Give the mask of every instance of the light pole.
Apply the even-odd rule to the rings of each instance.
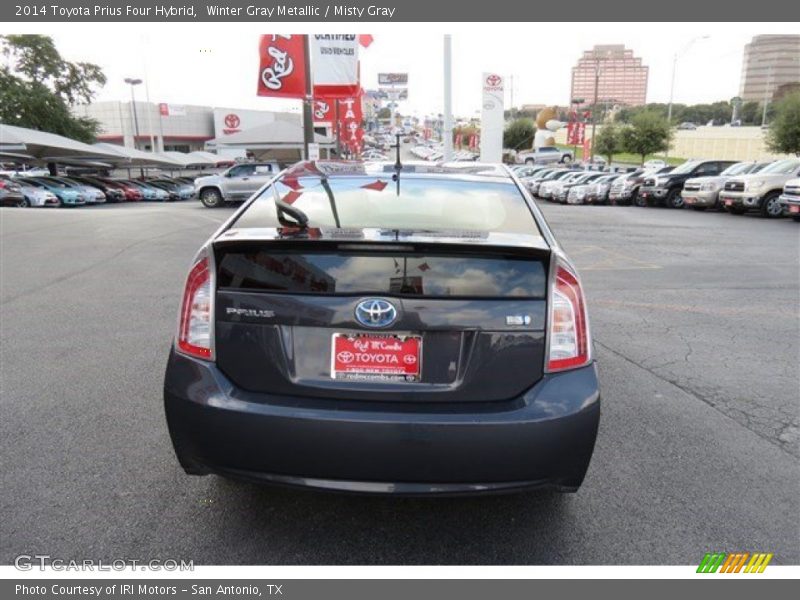
[[[595,67],[595,71],[594,92],[592,110],[591,109],[592,123],[591,138],[590,155],[589,159],[591,164],[593,163],[594,155],[594,139],[596,131],[596,116],[598,101],[600,70],[600,58],[596,56]],[[586,158],[584,155],[583,159],[585,162]]]
[[[453,150],[453,136],[452,99],[452,79],[451,75],[452,67],[452,55],[451,34],[445,34],[444,39],[444,120],[443,128],[444,130],[443,151],[443,160],[446,162],[452,160]]]
[[[136,78],[125,78],[124,82],[130,86],[131,92],[131,103],[133,115],[134,125],[133,148],[136,149],[136,138],[139,137],[139,130],[138,119],[135,101],[135,94],[134,90],[135,86],[141,84],[143,80]]]
[[[766,123],[767,112],[770,96],[770,89],[772,85],[773,69],[773,65],[771,62],[768,67],[768,76],[764,94],[764,103],[762,115],[762,121],[761,123],[762,129]]]
[[[671,127],[672,114],[676,73],[677,65],[679,57],[686,53],[695,42],[702,40],[708,39],[710,35],[704,35],[700,36],[697,36],[691,39],[678,51],[673,56],[673,61],[671,79],[670,93],[667,117],[668,127]],[[668,158],[669,148],[665,151],[665,159]]]

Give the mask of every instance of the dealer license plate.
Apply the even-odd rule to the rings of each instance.
[[[331,368],[331,377],[338,380],[369,381],[412,382],[420,381],[421,359],[422,337],[417,335],[383,334],[356,334],[334,333],[332,337]]]

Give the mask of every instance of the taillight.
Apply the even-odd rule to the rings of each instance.
[[[186,281],[180,315],[177,343],[178,349],[182,352],[198,358],[211,359],[211,322],[212,280],[209,261],[208,257],[202,257],[192,267]]]
[[[555,266],[556,270],[552,285],[548,356],[547,371],[551,372],[575,368],[586,365],[590,360],[590,349],[589,328],[584,296],[577,276],[565,266],[556,262]]]

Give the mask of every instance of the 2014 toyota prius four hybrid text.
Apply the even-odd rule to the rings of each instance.
[[[166,418],[177,457],[185,471],[329,490],[398,494],[457,494],[507,491],[542,486],[572,492],[581,486],[594,449],[600,414],[600,392],[581,280],[522,183],[504,166],[463,163],[431,165],[319,161],[299,163],[279,174],[254,195],[202,246],[189,270],[164,385]]]

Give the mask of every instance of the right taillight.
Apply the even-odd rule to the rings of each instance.
[[[589,326],[584,297],[579,280],[571,270],[559,262],[555,262],[555,273],[552,284],[547,372],[560,371],[584,366],[590,362],[590,349]]]
[[[177,347],[183,353],[202,359],[211,359],[212,337],[211,326],[212,312],[212,280],[209,261],[208,257],[204,256],[195,262],[190,271],[186,281],[181,308],[177,341]]]

